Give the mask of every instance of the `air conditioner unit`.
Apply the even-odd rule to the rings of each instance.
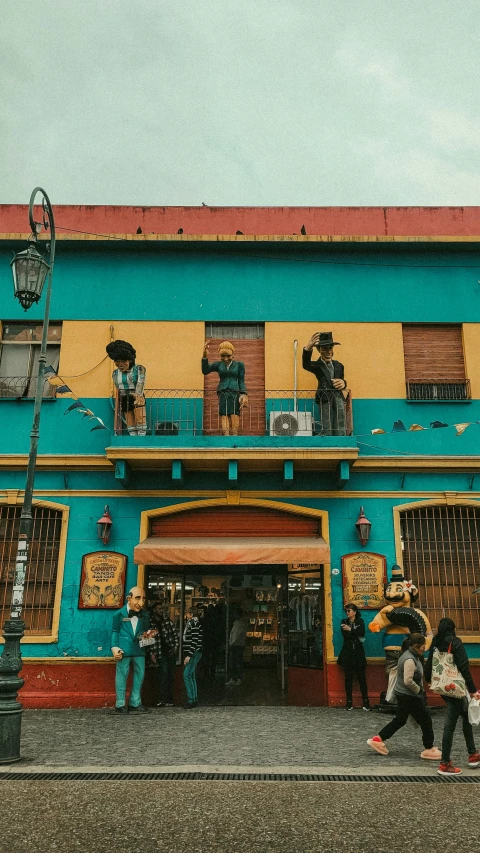
[[[313,415],[309,412],[290,412],[272,411],[269,417],[269,433],[273,436],[282,436],[286,437],[295,436],[301,437],[306,436],[312,436],[313,432]]]

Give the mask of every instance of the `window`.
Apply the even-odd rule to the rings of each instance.
[[[465,368],[462,335],[462,326],[458,324],[405,324],[403,328],[403,337],[407,399],[418,401],[464,401],[470,399],[470,385],[465,376]]]
[[[35,506],[32,508],[33,520],[33,530],[27,567],[23,616],[26,626],[26,635],[43,635],[52,633],[54,609],[62,524],[63,511]],[[21,511],[21,507],[0,505],[0,619],[2,624],[9,615],[15,570],[15,563]]]
[[[43,324],[39,323],[4,322],[2,326],[0,357],[0,397],[15,398],[21,398],[34,397],[36,392],[36,382]],[[47,362],[57,371],[59,362],[62,327],[61,323],[49,324],[47,352]],[[45,382],[44,397],[52,397],[55,391],[54,387]]]
[[[480,586],[480,507],[462,505],[421,507],[401,512],[401,535],[405,576],[412,579],[419,589],[419,607],[425,611],[435,631],[440,619],[445,616],[453,619],[458,629],[467,632],[480,632],[480,601],[473,591]]]

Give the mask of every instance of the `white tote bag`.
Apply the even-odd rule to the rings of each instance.
[[[385,698],[388,703],[396,703],[395,691],[395,687],[397,682],[397,665],[390,670],[388,684],[388,686]]]
[[[451,643],[447,652],[441,652],[435,647],[432,660],[432,676],[430,688],[434,693],[449,697],[460,699],[467,696],[467,691],[465,682],[454,661],[454,657],[451,653]]]

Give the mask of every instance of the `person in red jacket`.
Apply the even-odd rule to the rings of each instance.
[[[480,755],[476,749],[472,727],[468,718],[468,700],[450,697],[442,697],[446,703],[447,707],[446,717],[442,740],[442,756],[438,771],[439,775],[458,775],[462,772],[460,768],[454,766],[451,760],[451,751],[454,733],[459,717],[462,717],[463,733],[469,755],[468,762],[469,768],[476,768],[480,766]],[[432,676],[432,661],[435,648],[442,652],[451,652],[454,658],[454,662],[465,681],[467,689],[473,698],[480,699],[480,694],[477,690],[470,671],[468,657],[462,642],[455,634],[455,624],[451,618],[442,618],[439,623],[437,633],[433,638],[425,668],[425,680],[430,683]]]

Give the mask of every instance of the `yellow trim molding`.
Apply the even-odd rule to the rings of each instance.
[[[44,507],[50,509],[59,510],[62,514],[59,550],[56,585],[53,611],[52,630],[50,634],[44,635],[32,635],[26,634],[22,642],[26,644],[49,644],[58,642],[58,637],[65,562],[66,547],[70,507],[66,505],[49,501],[33,499],[33,507]],[[5,504],[9,502],[7,501],[0,499],[0,504]],[[4,643],[4,639],[0,637],[0,644]]]
[[[260,499],[256,497],[248,498],[237,491],[227,491],[223,497],[200,500],[195,500],[180,504],[142,511],[140,518],[140,542],[149,536],[151,519],[180,512],[208,507],[237,505],[246,506],[254,506],[282,511],[294,514],[318,518],[321,523],[322,538],[329,544],[329,513],[325,510],[316,509],[270,500]],[[333,646],[333,617],[330,564],[325,564],[323,582],[323,611],[325,615],[326,639],[326,652],[327,662],[334,662],[336,659]],[[145,564],[138,564],[137,584],[143,588],[145,582]]]
[[[146,234],[118,233],[111,232],[106,234],[63,232],[60,230],[56,236],[56,240],[92,242],[105,242],[109,240],[121,240],[132,242],[247,242],[330,243],[472,243],[480,243],[480,236],[470,235],[436,236],[422,235],[326,235],[280,234],[269,235],[207,234],[164,234],[150,233]],[[30,235],[26,232],[5,232],[0,234],[0,241],[27,241]]]

